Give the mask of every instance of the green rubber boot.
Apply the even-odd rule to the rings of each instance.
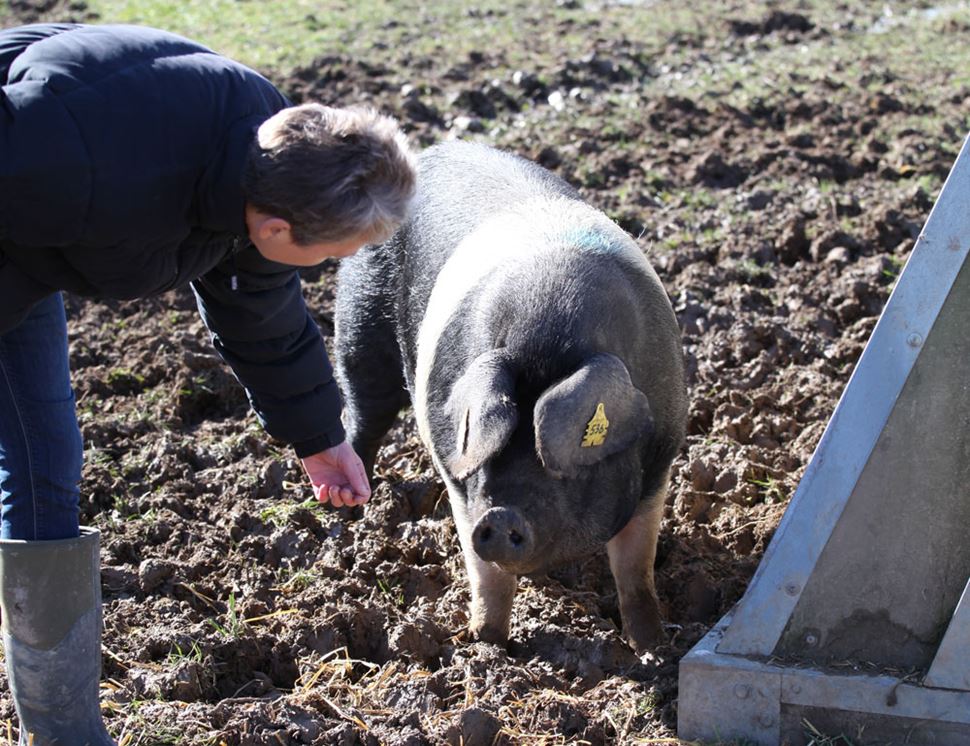
[[[2,613],[2,631],[8,678],[20,725],[20,746],[115,746],[102,723],[99,701],[102,619],[99,562],[99,531],[81,527],[79,538],[49,541],[0,540],[0,609]]]

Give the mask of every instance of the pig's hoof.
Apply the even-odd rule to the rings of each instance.
[[[667,638],[657,606],[652,594],[644,594],[643,598],[638,603],[621,606],[621,614],[624,638],[636,652],[641,653],[646,652],[665,642]]]
[[[507,645],[509,637],[507,630],[487,625],[483,625],[476,629],[470,629],[472,639],[504,647]]]
[[[656,626],[650,625],[650,628],[629,629],[624,627],[623,638],[637,654],[650,651],[667,641],[667,635],[659,621]]]

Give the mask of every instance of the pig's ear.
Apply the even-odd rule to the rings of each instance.
[[[458,479],[463,480],[494,456],[506,445],[518,422],[518,413],[514,398],[514,376],[503,350],[493,350],[477,357],[455,384],[445,407],[455,426],[456,442],[452,454],[447,457],[447,467]]]
[[[629,447],[653,425],[647,397],[633,385],[627,368],[619,358],[609,354],[599,354],[592,357],[578,370],[543,393],[535,407],[535,426],[537,453],[546,470],[555,477],[575,477],[581,469]]]

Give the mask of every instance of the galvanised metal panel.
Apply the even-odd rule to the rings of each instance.
[[[837,661],[927,671],[970,574],[970,374],[970,265],[968,261],[958,274],[862,472],[772,655],[817,663]]]
[[[970,150],[966,141],[865,350],[755,576],[734,613],[734,623],[726,631],[717,651],[742,655],[769,655],[776,647],[806,585],[864,469],[970,249]]]
[[[860,744],[899,742],[940,746],[964,746],[970,742],[970,607],[965,534],[970,520],[970,412],[966,366],[970,351],[970,265],[962,272],[970,248],[970,147],[966,141],[940,196],[746,595],[680,663],[679,736],[689,739],[722,740],[725,736],[767,746],[807,741],[801,718],[815,718],[833,734],[847,734]],[[936,645],[938,649],[922,685],[918,680]],[[905,659],[919,668],[906,670],[891,664]],[[811,652],[821,643],[828,655]],[[787,628],[790,638],[778,647]],[[872,658],[883,666],[873,672]],[[777,650],[790,658],[771,657]]]

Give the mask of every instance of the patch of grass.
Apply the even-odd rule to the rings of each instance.
[[[162,701],[154,700],[134,699],[126,707],[127,716],[117,741],[119,746],[183,746],[189,743],[200,743],[206,746],[218,746],[215,739],[201,742],[186,735],[184,725],[171,717],[171,712],[166,709],[162,712],[150,712]]]
[[[718,205],[719,201],[717,196],[709,189],[701,187],[692,187],[683,190],[678,193],[680,205],[689,210],[706,210],[715,209]]]
[[[280,569],[277,575],[278,582],[274,589],[284,593],[297,593],[310,587],[320,579],[321,575],[312,569],[296,569],[285,567]]]
[[[747,480],[749,483],[759,487],[764,496],[765,501],[769,503],[782,504],[786,502],[787,496],[781,482],[771,477],[762,480],[751,478]]]
[[[275,527],[280,528],[286,525],[296,508],[294,504],[287,502],[278,502],[260,510],[258,515],[260,520],[264,523],[273,525]]]
[[[220,634],[229,639],[234,640],[238,639],[245,633],[247,626],[245,621],[238,612],[236,606],[236,601],[234,593],[230,593],[227,605],[227,611],[223,618],[223,624],[214,619],[207,620]]]
[[[318,54],[338,51],[364,22],[381,24],[377,11],[382,3],[359,3],[367,8],[356,14],[330,10],[318,3],[296,0],[284,3],[270,2],[236,2],[232,0],[187,1],[183,0],[94,0],[88,6],[102,18],[115,22],[154,26],[193,38],[229,56],[262,70],[306,62]]]
[[[690,239],[689,233],[679,232],[672,235],[664,237],[659,244],[659,248],[665,251],[674,251],[683,245],[689,243]]]
[[[126,494],[122,493],[115,496],[112,503],[112,510],[111,512],[112,518],[128,520],[135,512],[129,498]]]
[[[892,255],[886,255],[886,259],[891,266],[882,270],[882,275],[894,284],[905,264],[905,260],[903,258]]]
[[[88,0],[89,9],[105,22],[151,25],[188,36],[263,72],[280,71],[304,64],[321,55],[345,54],[376,64],[393,59],[393,50],[407,50],[410,55],[426,57],[448,67],[467,59],[470,53],[502,49],[498,66],[529,71],[544,68],[543,62],[556,51],[577,58],[592,52],[598,34],[629,41],[630,51],[625,64],[636,74],[677,34],[700,38],[711,23],[706,16],[719,15],[718,32],[726,23],[724,11],[712,7],[694,8],[668,2],[662,9],[613,2],[552,5],[544,0],[525,0],[512,6],[502,0],[456,0],[452,2],[425,2],[421,0],[360,0],[344,3],[322,3],[305,0],[274,2],[223,0]]]
[[[710,227],[702,230],[700,235],[704,243],[720,243],[723,239],[724,234],[721,229],[714,227]]]
[[[401,609],[404,605],[404,596],[403,591],[393,585],[383,578],[378,577],[376,582],[381,593],[395,605]]]
[[[288,524],[293,514],[298,510],[306,510],[324,512],[323,507],[315,498],[311,497],[302,502],[276,501],[259,512],[259,518],[263,523],[270,524],[279,529]]]
[[[205,374],[198,374],[192,377],[192,386],[187,386],[179,389],[179,394],[186,397],[190,397],[202,394],[214,395],[215,391],[212,387],[209,377]]]
[[[941,191],[943,184],[943,179],[935,174],[923,174],[916,178],[916,183],[934,202]]]
[[[816,0],[798,7],[823,32],[804,37],[796,46],[785,42],[780,34],[762,37],[758,43],[771,45],[752,53],[745,49],[710,64],[689,61],[687,68],[662,75],[657,81],[672,93],[696,96],[705,91],[723,95],[725,101],[743,108],[750,100],[782,92],[787,96],[796,95],[821,79],[832,82],[831,102],[836,106],[841,99],[858,96],[860,83],[872,94],[883,91],[888,81],[893,81],[896,89],[904,98],[908,84],[921,91],[928,76],[939,79],[940,90],[955,90],[970,83],[970,45],[959,39],[970,39],[970,9],[964,4],[949,6],[944,14],[932,14],[916,3],[900,3],[875,7],[870,22],[846,26],[838,11],[838,3]],[[917,127],[924,115],[916,112],[905,126]],[[891,15],[891,22],[884,23],[883,9]],[[712,18],[711,27],[716,28],[717,20]],[[749,20],[759,21],[759,13]],[[887,56],[886,49],[893,49],[894,53]]]
[[[183,649],[177,642],[173,644],[173,647],[165,661],[174,667],[184,662],[189,662],[202,663],[204,658],[201,648],[195,640],[191,640],[187,649]]]
[[[822,733],[807,719],[803,719],[802,723],[805,729],[805,735],[808,739],[805,746],[854,746],[854,742],[843,734],[833,736],[829,736]]]
[[[238,2],[234,0],[91,0],[88,6],[102,18],[117,22],[144,24],[170,30],[200,41],[261,71],[284,69],[307,63],[319,55],[346,54],[373,62],[380,62],[383,50],[406,47],[414,53],[458,60],[472,50],[492,48],[491,37],[512,38],[521,19],[508,12],[501,0],[487,0],[483,2],[425,3],[414,0],[391,2],[384,0],[359,0],[352,3],[326,4],[304,0],[289,0],[285,2]]]
[[[751,281],[763,278],[768,278],[772,276],[772,271],[770,267],[758,264],[754,259],[746,259],[737,263],[737,270],[740,275],[747,280]]]
[[[657,695],[654,691],[651,691],[636,701],[636,707],[635,711],[638,716],[645,716],[655,712],[659,703]]]
[[[113,386],[120,385],[132,385],[133,383],[139,386],[144,385],[146,378],[142,375],[137,373],[127,368],[113,368],[108,372],[106,380],[108,384]]]
[[[596,168],[591,168],[587,169],[579,169],[577,173],[581,184],[588,189],[603,189],[606,185],[606,181],[602,171]]]

